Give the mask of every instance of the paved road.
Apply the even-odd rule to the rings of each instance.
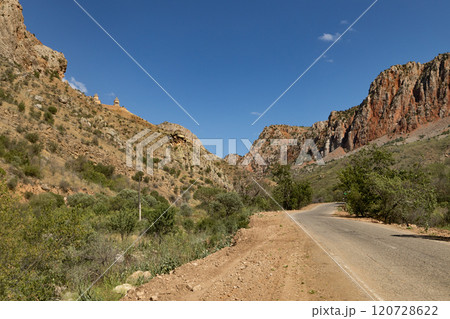
[[[427,239],[422,236],[407,231],[397,230],[391,226],[353,220],[331,216],[337,204],[324,204],[308,211],[296,213],[291,215],[324,249],[331,256],[375,299],[390,300],[450,300],[450,242]]]

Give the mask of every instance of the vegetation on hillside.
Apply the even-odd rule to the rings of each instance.
[[[180,208],[173,206],[155,191],[143,193],[141,199],[143,221],[138,223],[138,206],[139,194],[136,190],[125,189],[113,196],[101,194],[91,195],[79,193],[68,196],[66,202],[61,195],[49,193],[31,196],[27,202],[23,202],[9,190],[4,179],[0,177],[0,268],[0,300],[39,300],[76,299],[103,300],[117,299],[122,296],[111,291],[113,287],[125,282],[128,275],[137,270],[149,270],[153,276],[171,271],[176,267],[189,261],[203,257],[229,244],[233,235],[239,228],[247,227],[251,210],[245,206],[238,194],[199,187],[193,197],[205,199],[193,207],[186,202]],[[84,294],[85,290],[115,261],[114,267],[90,290]],[[136,245],[127,250],[138,237],[142,236]],[[202,194],[215,194],[206,197]]]

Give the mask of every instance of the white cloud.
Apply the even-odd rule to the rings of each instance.
[[[257,112],[252,112],[249,114],[257,116],[261,115],[261,113]]]
[[[332,34],[326,33],[323,34],[323,35],[319,37],[319,40],[327,42],[332,42],[338,39],[341,34],[339,33]]]
[[[342,20],[341,19],[340,24],[345,25],[346,25],[348,24],[348,20]]]
[[[106,96],[111,97],[116,97],[116,94],[113,92],[109,92],[111,93],[107,93]]]
[[[86,85],[83,83],[78,81],[72,76],[70,79],[70,80],[63,79],[63,81],[68,83],[72,88],[80,91],[86,94],[88,91]]]
[[[329,63],[333,63],[335,61],[331,58],[330,58],[326,55],[324,55],[323,58],[325,61],[325,62]]]

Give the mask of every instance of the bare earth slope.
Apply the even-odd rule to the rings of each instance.
[[[366,300],[370,298],[354,284],[350,279],[303,231],[282,212],[259,213],[251,218],[251,227],[240,231],[236,237],[235,245],[223,249],[203,259],[179,267],[171,274],[156,277],[146,284],[128,293],[122,300]]]

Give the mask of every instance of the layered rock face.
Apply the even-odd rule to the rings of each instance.
[[[18,0],[0,0],[0,55],[17,64],[23,67],[28,71],[51,72],[56,72],[62,78],[67,68],[67,61],[62,53],[55,51],[44,45],[32,34],[26,28],[24,24],[24,18],[22,12],[22,7]]]
[[[394,66],[380,74],[370,86],[369,94],[365,101],[356,109],[353,118],[348,120],[349,125],[341,145],[348,151],[364,145],[375,139],[387,134],[400,134],[412,132],[421,125],[449,116],[450,55],[446,53],[438,56],[431,61],[425,64],[410,62],[405,65]]]
[[[276,125],[265,128],[254,145],[255,148],[260,141],[280,138],[291,139],[298,139],[298,145],[288,147],[288,159],[291,164],[298,155],[305,139],[313,139],[323,156],[327,155],[340,147],[347,152],[365,145],[376,139],[386,135],[390,137],[400,134],[410,133],[423,125],[449,116],[450,60],[450,54],[446,53],[438,56],[430,62],[424,64],[413,62],[402,65],[393,66],[389,69],[382,72],[373,82],[370,87],[368,97],[359,105],[344,111],[332,111],[327,121],[318,122],[309,128],[280,125]],[[260,153],[269,163],[279,158],[280,148],[270,146],[267,140],[260,149]]]

